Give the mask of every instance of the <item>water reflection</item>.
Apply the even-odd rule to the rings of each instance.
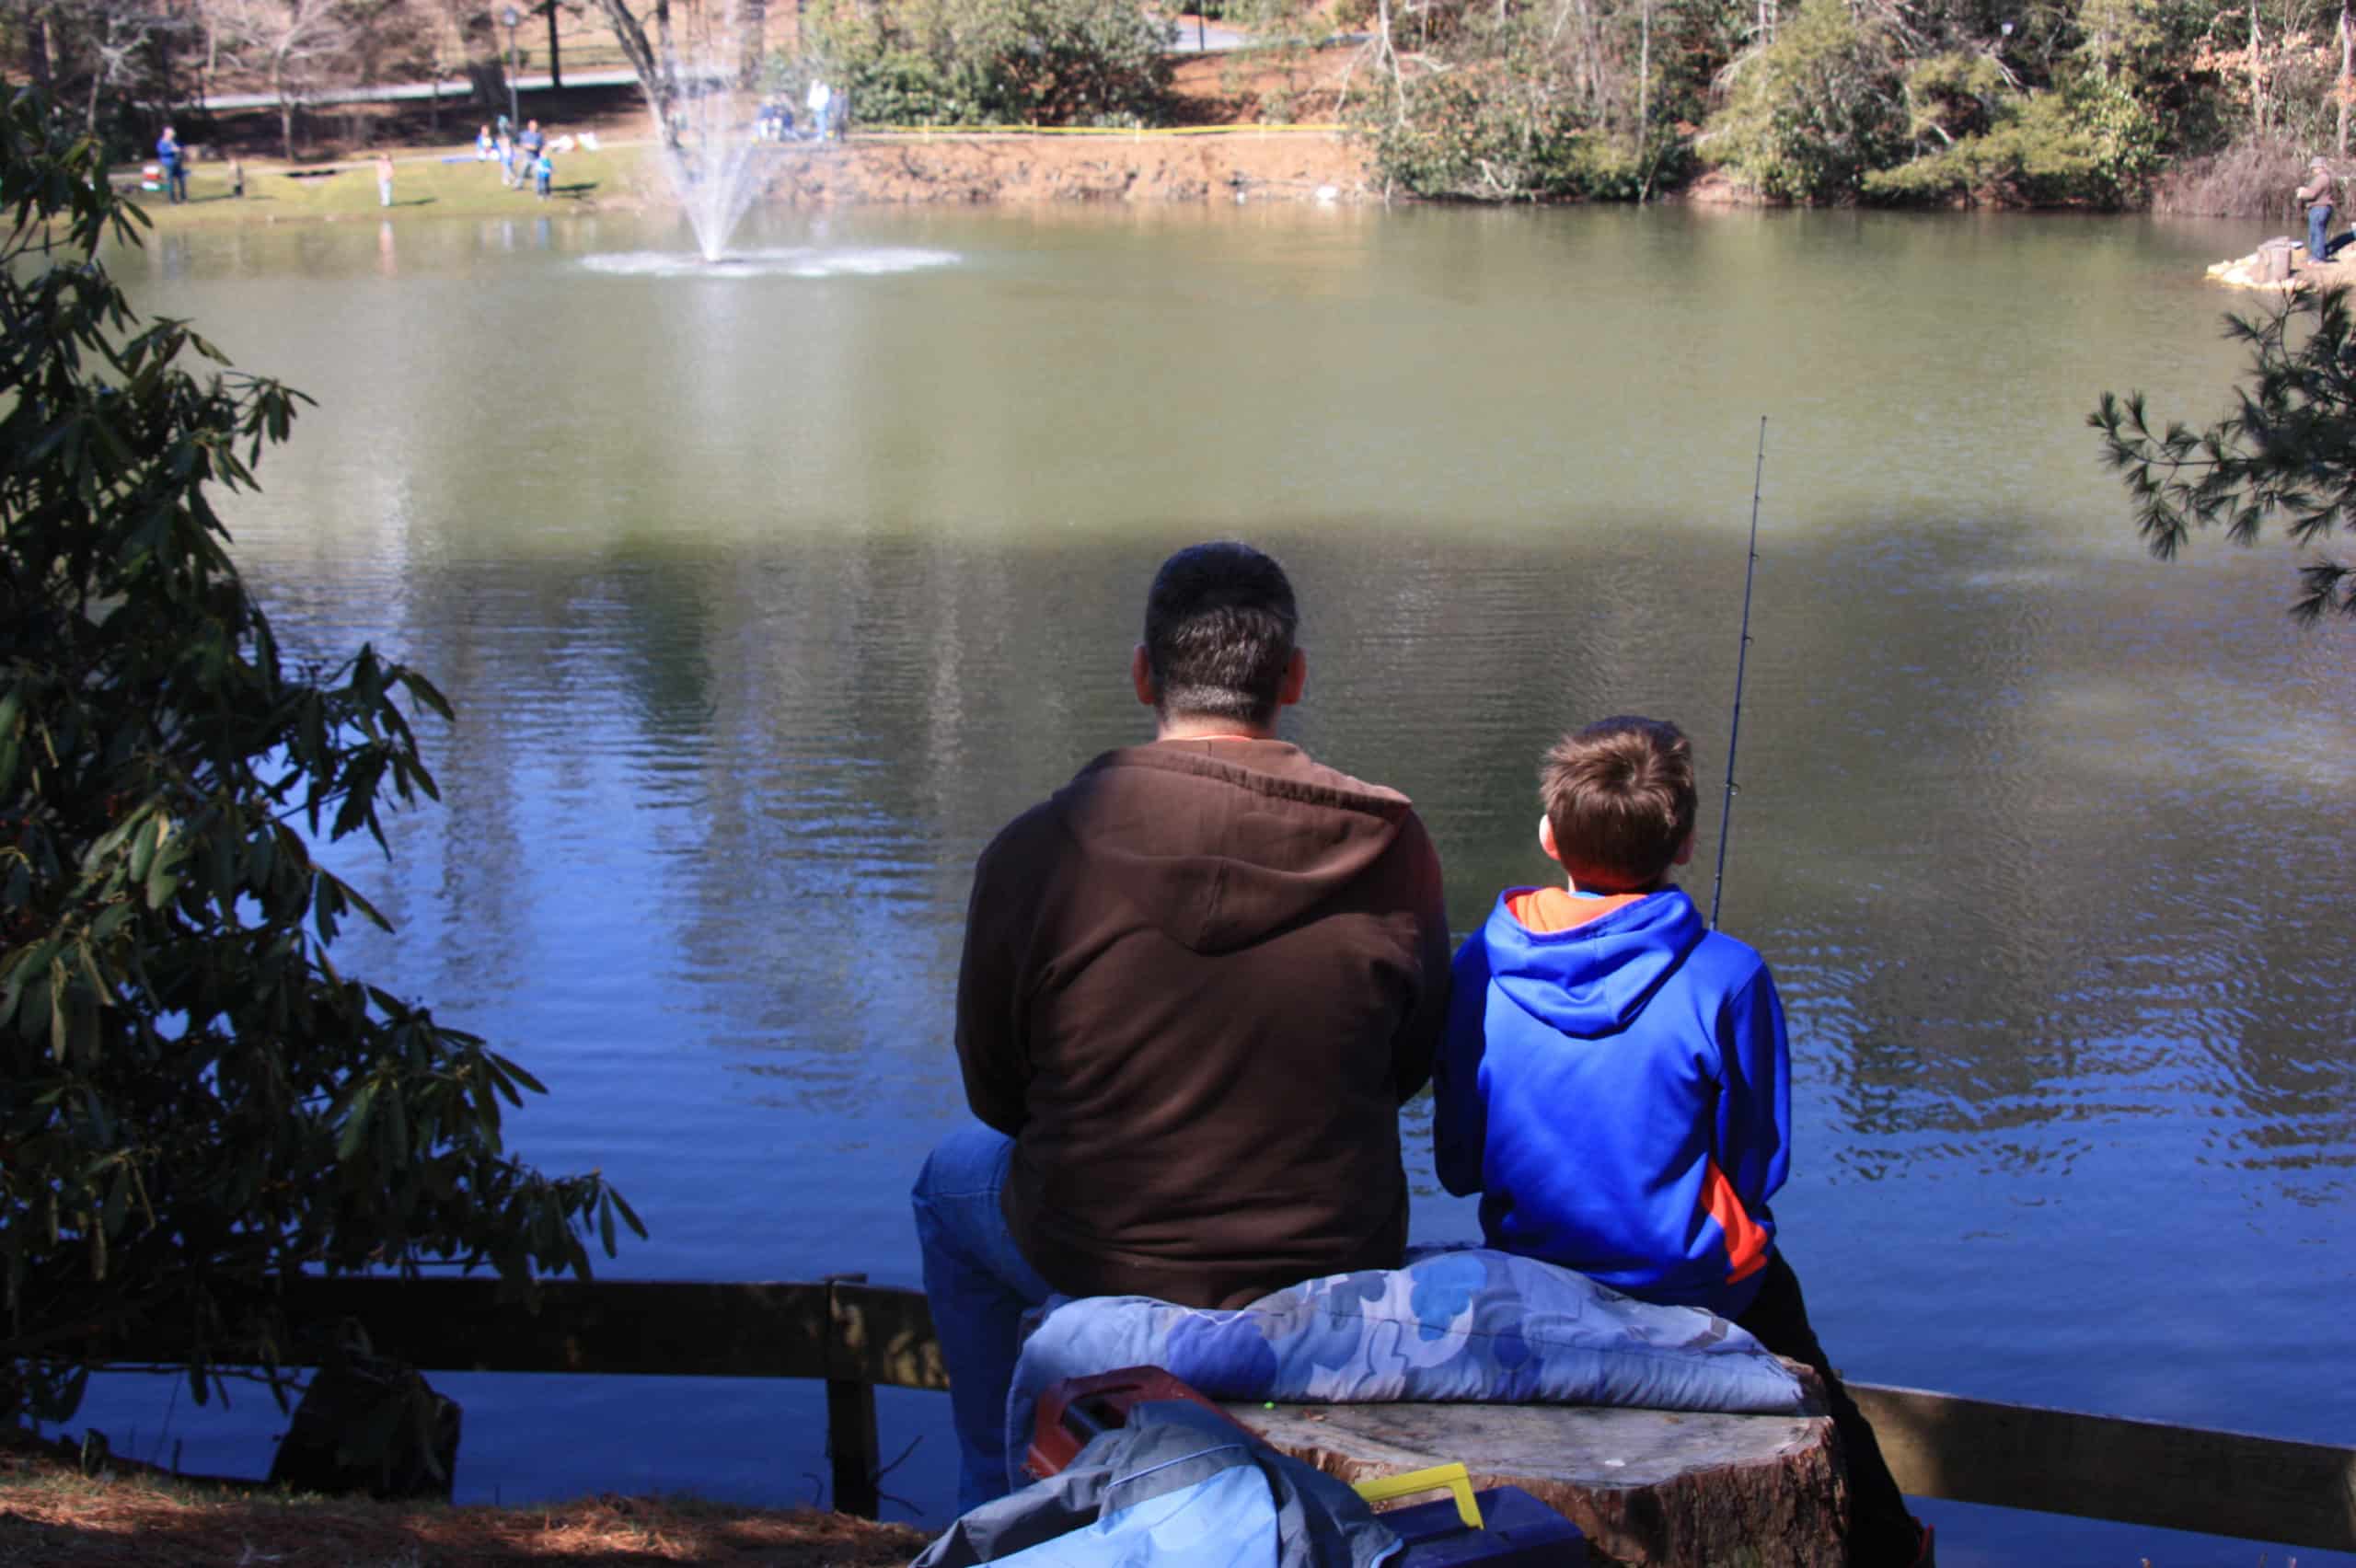
[[[2306,833],[2271,812],[2282,752],[2250,767],[2231,731],[2184,714],[2177,682],[2122,678],[2142,603],[2052,566],[2008,565],[2005,611],[1911,584],[1939,577],[1935,548],[1887,550],[1840,604],[1780,599],[1761,615],[1730,912],[1777,961],[1808,1068],[1825,1080],[1843,1163],[1868,1179],[1914,1161],[1960,1159],[2066,1172],[2085,1147],[2072,1124],[2198,1113],[2202,1159],[2347,1171],[2356,1145],[2333,891],[2305,898]],[[876,533],[777,548],[747,541],[707,561],[640,541],[518,570],[479,559],[407,569],[404,617],[376,633],[422,650],[468,711],[436,749],[448,810],[409,825],[383,894],[455,980],[456,954],[535,986],[665,931],[670,951],[643,979],[703,1020],[707,1043],[813,1060],[930,1049],[942,1028],[964,868],[998,823],[1136,726],[1117,677],[1142,582],[1172,534],[1046,548]],[[1539,874],[1527,845],[1531,757],[1561,724],[1616,707],[1677,713],[1715,755],[1730,648],[1691,566],[1715,541],[1662,521],[1549,542],[1547,571],[1533,572],[1527,544],[1363,550],[1392,525],[1322,518],[1261,529],[1305,585],[1314,681],[1297,729],[1319,755],[1398,783],[1420,800],[1449,868],[1456,925],[1478,920],[1495,886]],[[2314,711],[2301,776],[2325,799],[2356,794],[2346,721]],[[583,924],[558,954],[517,937],[587,874],[599,919],[638,910],[617,930]],[[1842,582],[1800,540],[1781,547],[1778,580]],[[2212,705],[2273,706],[2260,682],[2217,676]],[[333,580],[288,603],[351,625]],[[639,859],[618,904],[604,868]],[[1580,583],[1578,614],[1564,615],[1553,582]],[[2098,727],[2084,694],[2109,689]]]

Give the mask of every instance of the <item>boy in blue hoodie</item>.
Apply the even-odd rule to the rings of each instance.
[[[1822,1379],[1847,1456],[1852,1495],[1851,1561],[1876,1568],[1929,1562],[1930,1533],[1909,1516],[1869,1426],[1836,1378],[1808,1323],[1797,1277],[1777,1250],[1770,1199],[1788,1175],[1789,1070],[1783,1011],[1767,965],[1746,943],[1705,928],[1691,899],[1667,878],[1692,857],[1697,796],[1689,741],[1669,722],[1623,716],[1600,721],[1556,744],[1542,764],[1540,847],[1568,873],[1565,887],[1509,889],[1455,957],[1449,1029],[1434,1074],[1437,1173],[1451,1193],[1479,1193],[1486,1244],[1570,1268],[1644,1301],[1701,1307],[1738,1322],[1776,1354],[1809,1365]]]

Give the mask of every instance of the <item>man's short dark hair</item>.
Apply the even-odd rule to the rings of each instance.
[[[1547,754],[1541,767],[1541,795],[1558,857],[1577,887],[1602,893],[1647,892],[1660,885],[1692,828],[1696,813],[1696,789],[1690,741],[1672,722],[1633,716],[1617,716],[1598,721],[1559,741]]]
[[[1292,657],[1299,614],[1292,588],[1281,566],[1272,557],[1240,542],[1216,542],[1189,547],[1168,559],[1159,570],[1148,597],[1143,638],[1161,714],[1221,718],[1264,727],[1274,720],[1280,689]]]

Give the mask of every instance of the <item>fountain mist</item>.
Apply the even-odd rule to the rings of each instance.
[[[676,139],[665,138],[664,164],[703,259],[710,263],[723,259],[727,240],[756,195],[762,144],[755,123],[762,95],[738,87],[742,58],[730,15],[718,32],[690,33],[685,53],[667,63],[676,84],[672,103]],[[659,107],[652,106],[661,132]]]

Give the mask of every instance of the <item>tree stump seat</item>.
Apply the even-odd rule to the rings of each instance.
[[[1565,1515],[1586,1533],[1593,1562],[1634,1565],[1743,1564],[1765,1568],[1842,1568],[1849,1502],[1838,1443],[1825,1414],[1740,1415],[1592,1407],[1403,1402],[1356,1404],[1230,1404],[1226,1411],[1278,1449],[1351,1482],[1457,1460],[1467,1466],[1476,1487],[1515,1484]]]

